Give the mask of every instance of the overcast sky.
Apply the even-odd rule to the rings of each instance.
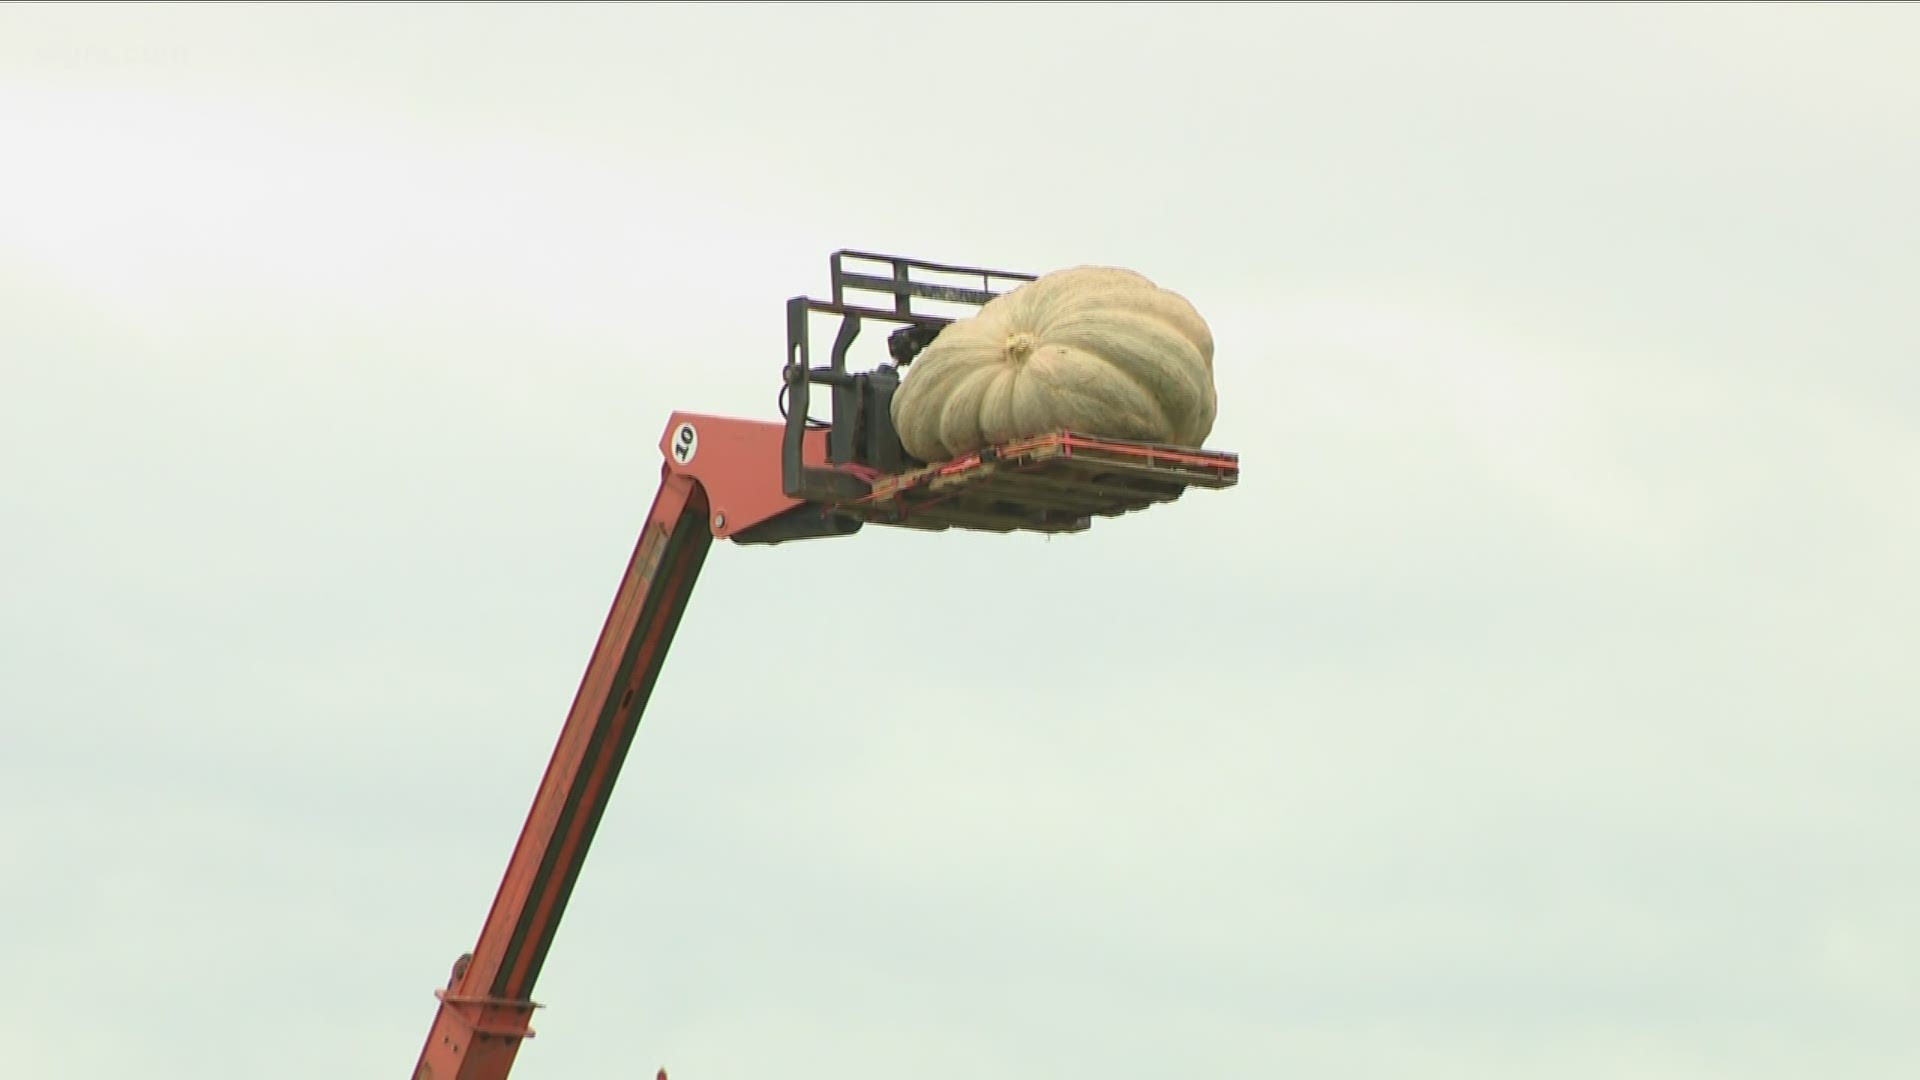
[[[1920,1071],[1920,667],[1920,316],[1920,12],[1894,5],[1411,7],[791,5],[683,7],[4,7],[0,30],[0,1073],[22,1080],[400,1077],[411,1069],[451,960],[471,946],[654,489],[665,417],[682,408],[774,419],[785,297],[823,289],[827,253],[842,245],[1033,271],[1096,261],[1135,268],[1192,299],[1218,337],[1219,446],[1243,454],[1243,483],[1058,540],[868,530],[853,540],[714,551],[536,995],[545,1005],[515,1077],[835,1080],[1145,1078],[1895,1078]]]

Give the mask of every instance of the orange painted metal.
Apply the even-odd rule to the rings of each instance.
[[[1176,464],[1198,469],[1238,471],[1238,454],[1228,452],[1087,436],[1069,431],[1062,431],[1027,438],[995,446],[989,451],[993,458],[1008,458],[1035,451],[1055,449],[1070,457],[1078,450],[1096,451],[1104,455],[1137,459],[1141,461]],[[977,451],[933,466],[933,471],[942,474],[962,472],[977,467],[986,459],[989,452]]]
[[[873,479],[868,494],[840,503],[843,512],[874,523],[925,529],[955,528],[1003,532],[1071,533],[1087,529],[1096,517],[1112,517],[1179,498],[1189,487],[1223,488],[1238,482],[1238,455],[1231,452],[1087,436],[1065,431],[1011,441],[945,461]]]
[[[662,482],[473,952],[458,964],[448,988],[435,994],[441,1002],[413,1075],[416,1080],[505,1080],[524,1038],[533,1036],[531,992],[691,589],[712,540],[707,496],[692,476],[662,468]],[[778,469],[775,458],[761,462],[760,470]]]
[[[531,994],[681,617],[713,539],[733,536],[803,505],[785,494],[782,485],[782,424],[676,411],[659,444],[664,457],[659,488],[473,952],[457,960],[413,1074],[415,1080],[507,1080],[523,1040],[533,1035]],[[1041,451],[1119,456],[1215,475],[1221,484],[1237,480],[1237,456],[1217,452],[1121,443],[1060,432],[889,478],[854,466],[840,466],[879,488],[873,494],[834,505],[874,511],[937,476],[956,478]],[[806,431],[801,452],[806,467],[826,467],[826,432]],[[884,512],[875,519],[887,524],[908,523]]]
[[[669,472],[695,478],[707,492],[711,510],[710,525],[716,537],[727,538],[802,504],[784,493],[780,469],[784,424],[678,411],[671,416],[660,444]],[[805,432],[801,457],[806,467],[825,467],[827,449],[825,428]]]

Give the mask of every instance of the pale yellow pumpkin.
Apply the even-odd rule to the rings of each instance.
[[[925,461],[947,460],[991,445],[1065,429],[1092,436],[1199,447],[1211,431],[1216,411],[1212,334],[1189,301],[1129,269],[1088,266],[1055,271],[994,298],[971,317],[948,324],[912,363],[891,402],[894,425],[908,454]]]

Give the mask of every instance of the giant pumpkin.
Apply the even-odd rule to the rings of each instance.
[[[1212,334],[1189,301],[1129,269],[1086,266],[1051,272],[993,299],[973,316],[948,324],[914,361],[892,399],[893,423],[907,452],[922,461],[941,461],[999,443],[1065,429],[1091,436],[1199,447],[1211,431],[1216,411]]]

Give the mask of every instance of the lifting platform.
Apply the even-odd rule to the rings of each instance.
[[[1234,453],[1092,437],[1067,430],[1023,439],[944,462],[916,462],[905,453],[891,424],[890,403],[904,369],[955,315],[927,310],[926,302],[975,308],[1033,275],[954,266],[845,250],[831,256],[831,299],[794,298],[788,302],[788,355],[781,394],[781,423],[676,411],[663,432],[660,486],[474,949],[455,962],[412,1080],[505,1080],[530,1027],[535,984],[693,587],[714,539],[750,546],[850,535],[870,524],[928,530],[1058,533],[1083,532],[1092,522],[1176,500],[1190,488],[1222,489],[1238,482],[1238,458]],[[862,373],[848,370],[847,351],[867,321],[897,324],[886,342],[892,362]],[[827,366],[810,363],[810,316],[835,314],[841,320]],[[831,396],[831,420],[814,420],[807,411],[814,387],[824,386]],[[856,302],[858,293],[880,294],[885,301]]]
[[[871,492],[845,508],[868,521],[924,529],[960,528],[987,531],[1078,532],[1088,528],[1092,518],[1116,516],[1179,498],[1189,487],[1224,488],[1237,482],[1237,460],[1233,455],[1132,441],[1094,438],[1064,431],[992,447],[953,460],[875,479]]]

